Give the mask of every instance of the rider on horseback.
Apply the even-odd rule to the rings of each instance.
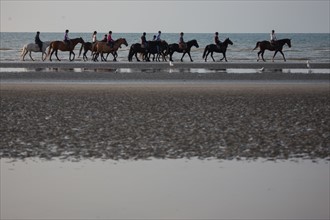
[[[109,33],[107,39],[107,43],[112,49],[114,42],[114,40],[112,38],[112,31],[109,31]]]
[[[64,38],[64,42],[69,48],[71,44],[70,39],[68,36],[69,30],[66,30],[65,33]]]
[[[97,42],[97,31],[94,31],[93,35],[92,36],[92,42],[93,44]]]
[[[42,51],[42,46],[43,42],[41,41],[39,36],[40,34],[40,33],[38,30],[35,37],[35,43],[39,46],[40,50],[41,53]]]
[[[215,43],[220,50],[220,46],[221,42],[219,39],[219,35],[218,37],[219,33],[217,32],[215,32],[215,36],[214,39]]]
[[[270,42],[272,46],[276,46],[278,44],[276,43],[277,39],[275,33],[275,32],[273,29],[270,35]]]
[[[161,37],[160,39],[161,35],[161,31],[158,31],[158,34],[155,40],[157,41],[161,41]],[[160,49],[158,44],[157,47],[157,53],[160,53]]]
[[[185,50],[187,47],[186,43],[184,41],[183,37],[184,33],[182,32],[180,33],[179,44],[179,48],[183,50]]]
[[[107,34],[105,34],[103,40],[100,42],[107,42]]]
[[[148,48],[148,44],[146,40],[146,33],[145,31],[141,37],[141,46],[142,48],[146,48],[147,49]]]

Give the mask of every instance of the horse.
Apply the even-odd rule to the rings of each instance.
[[[214,62],[215,60],[213,56],[213,52],[221,53],[223,54],[223,58],[219,60],[222,61],[224,58],[227,63],[226,52],[227,48],[229,44],[232,45],[233,45],[233,43],[228,37],[224,42],[220,43],[220,45],[219,46],[214,44],[210,44],[205,47],[203,55],[203,58],[205,58],[205,62],[207,62],[207,58],[210,53],[212,58]]]
[[[84,40],[80,37],[81,38],[77,38],[69,40],[69,42],[71,43],[67,44],[63,41],[54,41],[50,44],[47,57],[50,55],[50,56],[49,60],[52,61],[51,58],[54,52],[55,52],[55,55],[58,61],[62,61],[58,58],[58,50],[65,51],[69,51],[69,60],[72,61],[73,61],[75,57],[75,53],[73,51],[75,47],[78,43],[84,44]],[[73,54],[73,58],[71,60],[71,54]]]
[[[156,59],[158,61],[160,61],[160,57],[161,55],[166,62],[166,60],[165,56],[166,56],[168,52],[168,43],[165,41],[149,41],[147,42],[148,46],[146,47],[141,47],[143,46],[139,43],[132,44],[129,51],[128,59],[131,63],[134,54],[138,62],[140,61],[137,56],[138,53],[141,53],[143,56],[144,60],[149,61],[150,61],[150,55],[152,54],[154,55],[153,60],[154,62],[155,58],[155,54],[157,54]]]
[[[128,46],[128,44],[125,38],[120,38],[115,41],[114,42],[113,47],[111,47],[105,42],[96,42],[93,46],[93,52],[95,48],[95,51],[93,57],[93,59],[95,62],[99,54],[101,54],[101,59],[102,61],[106,61],[106,60],[103,55],[103,53],[112,53],[114,57],[114,61],[116,61],[117,53],[117,51],[121,46],[123,44],[126,46]]]
[[[91,54],[92,56],[94,51],[95,52],[96,52],[96,48],[94,47],[93,49],[93,43],[89,42],[86,42],[80,46],[82,47],[80,48],[78,57],[80,57],[81,53],[82,53],[82,49],[84,49],[83,58],[84,61],[87,61],[88,60],[87,55],[86,55],[89,50],[92,52]],[[118,56],[116,52],[112,53],[113,57],[114,55],[114,60],[115,60],[117,56]],[[109,54],[108,52],[106,59],[107,59],[107,58]]]
[[[257,61],[261,60],[260,59],[260,55],[261,53],[262,60],[265,61],[264,57],[263,56],[266,49],[271,51],[275,51],[272,60],[274,63],[274,57],[276,56],[277,52],[280,52],[282,55],[285,62],[286,60],[284,54],[282,51],[284,45],[287,44],[290,49],[291,47],[291,39],[287,39],[281,39],[275,42],[275,44],[272,44],[268,41],[260,41],[256,43],[256,47],[253,50],[257,49],[259,46],[260,50],[258,53],[258,57]]]
[[[199,46],[196,40],[191,40],[186,43],[187,46],[186,49],[181,49],[177,43],[171,44],[169,45],[169,49],[170,61],[172,61],[173,63],[172,56],[174,52],[183,53],[182,57],[181,58],[181,62],[183,62],[183,58],[187,52],[189,56],[192,63],[193,61],[190,54],[191,47],[194,46],[197,48],[199,48]]]
[[[131,62],[133,58],[134,54],[135,56],[137,61],[140,62],[140,61],[137,56],[138,53],[141,53],[143,55],[143,59],[148,59],[148,55],[147,57],[148,52],[147,48],[143,47],[142,46],[140,43],[134,43],[136,44],[132,44],[129,51],[128,57],[128,61]]]
[[[32,43],[27,44],[23,46],[22,52],[21,55],[23,61],[25,61],[24,59],[27,53],[29,52],[29,55],[32,61],[34,61],[34,60],[31,55],[31,52],[42,52],[42,56],[41,57],[43,61],[45,60],[47,55],[46,52],[47,47],[49,46],[51,42],[50,41],[46,41],[42,43],[42,51],[40,51],[38,44]],[[45,53],[45,57],[44,59],[44,55]]]
[[[93,43],[90,42],[86,42],[80,46],[82,47],[80,48],[78,57],[80,57],[82,50],[83,49],[84,49],[83,58],[84,61],[87,61],[88,60],[87,55],[86,55],[89,50],[92,52]]]
[[[168,46],[169,46],[167,42],[163,40],[161,41],[149,41],[149,46],[148,51],[149,57],[148,55],[148,60],[150,60],[150,57],[152,53],[153,55],[153,62],[155,59],[155,53],[156,55],[156,61],[160,62],[160,56],[162,56],[163,60],[163,61],[167,61],[166,58],[166,56],[168,52]]]

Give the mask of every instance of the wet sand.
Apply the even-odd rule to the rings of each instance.
[[[329,159],[330,133],[330,102],[329,85],[326,81],[322,83],[316,83],[312,81],[300,82],[285,82],[271,81],[259,83],[251,81],[207,83],[198,81],[193,83],[182,82],[132,83],[79,84],[75,83],[1,83],[1,122],[0,157],[22,159],[32,157],[48,159],[54,158],[79,160],[84,158],[113,159],[183,158],[253,159],[262,158],[273,160],[301,158],[316,159]]]

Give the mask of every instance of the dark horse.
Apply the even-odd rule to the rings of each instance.
[[[138,62],[140,61],[137,56],[138,53],[141,53],[143,56],[143,60],[150,61],[150,55],[152,54],[154,55],[153,62],[155,58],[155,54],[157,54],[156,60],[159,61],[160,61],[160,57],[161,55],[166,62],[166,60],[165,56],[166,56],[168,52],[168,45],[166,41],[149,41],[147,42],[148,46],[146,47],[141,47],[143,46],[139,43],[132,44],[130,48],[128,57],[128,61],[132,61],[134,54],[135,56],[135,57]]]
[[[181,58],[181,62],[183,62],[183,58],[187,52],[189,56],[192,63],[193,61],[190,54],[191,47],[194,46],[197,48],[199,48],[199,46],[196,40],[191,40],[186,43],[187,46],[186,49],[181,49],[177,43],[171,44],[169,45],[169,49],[170,61],[172,61],[173,63],[172,56],[174,52],[183,53],[182,57]]]
[[[233,43],[228,37],[224,42],[220,43],[220,45],[219,46],[214,44],[207,45],[204,50],[203,57],[204,59],[205,57],[205,63],[207,60],[207,58],[210,53],[212,58],[214,62],[215,60],[213,56],[213,52],[221,53],[223,54],[223,58],[219,61],[222,61],[224,58],[227,63],[226,52],[227,48],[229,44],[232,45],[233,45]]]
[[[258,57],[257,61],[261,60],[260,59],[260,55],[261,53],[262,60],[265,61],[264,57],[263,56],[266,49],[271,51],[275,51],[274,55],[273,56],[272,60],[274,63],[274,57],[276,56],[277,52],[280,52],[282,54],[284,61],[286,61],[285,57],[282,51],[284,45],[287,44],[290,49],[291,47],[291,39],[281,39],[272,44],[268,41],[264,41],[258,42],[257,41],[256,46],[253,50],[257,49],[259,46],[260,50],[258,53]]]
[[[166,58],[167,53],[168,55],[168,50],[169,46],[167,42],[163,40],[161,41],[150,41],[152,42],[149,47],[148,51],[149,57],[148,55],[148,60],[150,60],[151,53],[153,56],[153,62],[155,59],[155,53],[156,55],[156,61],[159,61],[160,63],[160,57],[162,56],[163,61],[167,61]]]
[[[84,61],[88,60],[87,55],[86,55],[88,51],[94,52],[92,50],[93,43],[89,42],[85,42],[85,43],[81,45],[81,47],[79,51],[79,56],[77,57],[80,57],[82,50],[83,49],[84,49],[83,58]]]
[[[75,53],[73,51],[75,47],[78,43],[84,44],[84,40],[80,37],[80,38],[71,39],[69,44],[64,43],[66,42],[60,41],[55,41],[51,42],[49,48],[47,58],[50,54],[50,56],[49,60],[52,61],[51,58],[54,52],[57,59],[57,60],[61,61],[60,60],[58,57],[58,50],[65,51],[69,51],[69,60],[72,61],[73,61],[75,57]],[[73,58],[71,60],[71,54],[73,54]]]

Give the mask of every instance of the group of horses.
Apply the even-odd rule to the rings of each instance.
[[[84,61],[88,60],[87,52],[91,50],[92,60],[97,62],[100,55],[102,61],[107,61],[109,54],[112,54],[114,62],[116,61],[118,48],[119,49],[122,45],[129,46],[125,38],[120,38],[114,41],[112,45],[108,45],[107,42],[98,41],[97,43],[85,42],[81,37],[79,38],[71,39],[68,44],[63,41],[44,41],[42,47],[42,51],[37,44],[32,43],[24,45],[21,56],[23,61],[28,52],[31,59],[32,60],[31,52],[42,52],[42,60],[45,61],[49,56],[49,60],[52,61],[52,56],[54,53],[58,61],[61,61],[58,57],[58,50],[63,51],[69,51],[69,60],[72,61],[75,59],[75,53],[73,52],[77,44],[81,43],[81,47],[79,51],[79,57],[84,49],[83,56]],[[183,49],[178,43],[169,44],[165,40],[160,41],[148,41],[146,46],[139,43],[132,44],[129,51],[128,57],[128,61],[132,62],[135,55],[136,60],[140,61],[137,55],[141,54],[143,61],[150,61],[151,54],[153,56],[153,60],[159,61],[162,56],[163,61],[167,61],[165,57],[169,56],[169,60],[173,61],[172,57],[175,52],[182,53],[181,62],[187,53],[192,63],[193,61],[190,53],[192,47],[200,48],[196,40],[189,40]],[[265,50],[275,51],[272,60],[274,61],[275,56],[279,51],[282,55],[285,62],[286,60],[282,50],[285,43],[291,49],[291,39],[282,39],[273,44],[268,41],[261,41],[257,42],[255,47],[253,50],[260,48],[257,61],[260,61],[260,54],[263,61],[265,61],[264,56],[263,57]],[[222,53],[223,57],[220,61],[224,59],[227,63],[226,52],[228,45],[233,45],[233,42],[227,37],[220,45],[210,44],[205,47],[202,58],[206,61],[209,54],[214,62],[213,52]],[[48,47],[48,53],[45,52]],[[105,53],[107,57],[103,57]]]

